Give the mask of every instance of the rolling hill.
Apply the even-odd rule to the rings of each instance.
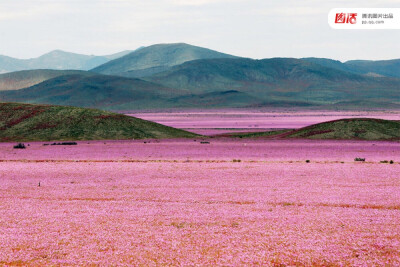
[[[141,80],[107,75],[89,75],[85,74],[66,75],[57,77],[28,88],[10,91],[0,91],[0,101],[7,102],[15,102],[62,105],[96,108],[112,110],[142,109],[147,108],[169,107],[174,103],[169,103],[168,99],[186,94],[180,90],[172,89],[149,82]]]
[[[326,58],[320,58],[311,57],[307,58],[300,58],[303,60],[317,64],[321,65],[322,66],[347,72],[358,74],[367,74],[368,70],[361,67],[354,66],[344,63],[340,61]]]
[[[120,58],[113,60],[93,69],[92,71],[104,74],[124,76],[127,77],[142,77],[147,76],[167,70],[172,66],[176,66],[185,62],[198,59],[221,58],[236,58],[233,56],[204,48],[190,45],[183,43],[177,43],[175,44],[158,44],[142,48]]]
[[[258,98],[260,104],[279,106],[288,103],[298,103],[306,105],[325,105],[345,101],[359,101],[363,100],[376,101],[383,103],[400,103],[400,79],[381,77],[369,77],[322,66],[314,63],[292,58],[278,58],[259,60],[239,58],[235,59],[207,59],[190,61],[174,67],[166,71],[143,79],[169,87],[185,90],[193,94],[200,94],[233,90]]]
[[[37,58],[27,59],[18,59],[10,57],[4,56],[0,56],[0,73],[4,73],[17,71],[24,70],[43,69],[66,70],[88,70],[96,67],[105,63],[109,61],[121,57],[133,51],[123,51],[115,54],[102,56],[85,55],[67,52],[59,50],[54,50]]]
[[[377,77],[382,76],[400,78],[400,59],[375,61],[369,60],[355,60],[347,61],[343,63],[339,61],[330,59],[322,58],[302,58],[304,60],[318,64],[327,67],[358,74],[362,74]]]
[[[326,122],[313,125],[296,130],[286,135],[285,138],[296,138],[319,139],[345,139],[368,140],[400,140],[400,121],[394,121],[377,119],[361,118],[355,119],[344,119]]]
[[[59,106],[37,105],[10,103],[0,103],[0,141],[4,142],[11,141],[25,142],[30,141],[88,140],[102,140],[106,139],[110,140],[156,138],[172,138],[193,137],[197,135],[181,130],[136,118],[114,113],[91,109]]]
[[[400,79],[385,77],[373,77],[361,75],[322,66],[314,63],[292,58],[278,58],[259,60],[240,58],[222,58],[194,60],[172,67],[167,71],[140,79],[88,73],[83,73],[59,76],[42,82],[31,87],[18,90],[6,91],[0,91],[0,101],[8,101],[30,103],[39,103],[88,107],[110,110],[131,110],[159,108],[188,108],[261,107],[312,107],[322,106],[330,109],[335,108],[362,108],[365,103],[373,108],[388,107],[398,107],[400,103]]]
[[[169,88],[158,84],[138,79],[96,74],[88,72],[58,76],[31,87],[18,90],[0,91],[0,101],[45,104],[64,105],[97,108],[108,110],[130,110],[160,108],[179,108],[196,107],[200,108],[225,107],[237,107],[251,105],[255,105],[259,103],[259,99],[242,92],[231,90],[228,91],[193,94],[185,90]]]
[[[33,86],[47,80],[57,77],[67,75],[78,74],[90,76],[91,75],[95,75],[88,72],[83,71],[67,70],[46,70],[43,69],[39,70],[31,70],[12,72],[10,73],[0,74],[0,91],[9,90],[16,90]]]
[[[267,138],[278,139],[289,138],[312,139],[326,139],[349,140],[400,140],[400,121],[395,121],[378,119],[364,118],[354,118],[352,119],[343,119],[325,122],[293,130],[288,129],[277,131],[264,132],[246,133],[238,133],[227,135],[231,137],[250,138]]]
[[[395,59],[393,60],[382,60],[378,61],[362,60],[354,60],[345,62],[345,64],[352,67],[353,68],[357,68],[366,70],[367,73],[374,73],[385,76],[392,77],[400,78],[400,59]]]

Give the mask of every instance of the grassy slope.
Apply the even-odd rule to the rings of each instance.
[[[230,134],[231,137],[250,138],[262,137],[275,138],[292,138],[315,139],[362,140],[400,140],[400,121],[394,121],[377,119],[363,118],[358,118],[356,119],[343,119],[316,124],[294,130],[286,130],[263,132]]]
[[[169,138],[192,137],[198,136],[188,132],[147,121],[119,114],[92,109],[59,106],[37,105],[10,103],[0,103],[0,141],[40,141],[63,140],[83,140],[126,139],[161,138]]]
[[[357,119],[345,119],[327,122],[313,125],[296,130],[285,137],[289,138],[325,139],[348,139],[371,140],[400,140],[400,121],[395,121],[376,119],[361,118]]]

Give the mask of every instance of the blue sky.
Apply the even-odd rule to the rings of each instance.
[[[193,0],[8,0],[2,0],[0,4],[0,54],[21,58],[35,57],[55,49],[79,53],[101,55],[158,43],[184,42],[240,56],[258,58],[283,57],[327,57],[341,60],[358,59],[381,59],[400,58],[400,30],[335,30],[328,27],[327,18],[330,9],[340,7],[400,7],[400,0],[375,1],[359,0],[352,1],[312,0]]]

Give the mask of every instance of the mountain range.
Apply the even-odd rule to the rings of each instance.
[[[374,77],[384,76],[400,78],[400,59],[371,61],[373,60],[355,60],[347,61],[343,63],[339,61],[330,59],[322,58],[302,58],[304,60],[318,64],[327,67],[344,71],[360,74],[364,74],[370,76],[376,76]]]
[[[118,57],[88,71],[35,70],[9,73],[0,75],[0,101],[55,104],[88,107],[112,110],[124,110],[166,108],[189,108],[260,107],[264,106],[277,107],[291,107],[295,106],[333,108],[366,108],[371,107],[400,108],[400,60],[374,61],[363,60],[342,62],[323,58],[276,58],[259,60],[238,57],[199,47],[181,43],[151,45]]]
[[[67,52],[59,50],[55,50],[36,58],[28,59],[18,59],[6,56],[0,55],[0,73],[4,73],[17,71],[24,70],[43,69],[66,70],[89,70],[103,64],[115,59],[123,56],[132,52],[132,50],[123,51],[115,54],[102,56],[86,55]]]

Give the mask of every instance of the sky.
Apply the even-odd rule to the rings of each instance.
[[[32,58],[56,49],[85,54],[104,55],[159,43],[168,43],[183,42],[239,56],[255,58],[288,57],[320,57],[331,58],[343,61],[354,59],[369,59],[374,60],[400,58],[400,30],[339,30],[331,29],[327,21],[329,11],[333,8],[355,7],[360,8],[400,8],[400,0],[335,0],[178,0],[0,0],[0,54],[18,58]]]

